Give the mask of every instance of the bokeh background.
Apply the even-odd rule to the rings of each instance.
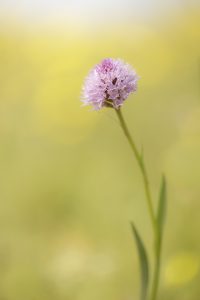
[[[199,215],[200,205],[200,1],[188,0],[149,1],[145,0],[70,0],[0,0],[0,295],[0,300],[138,300],[139,284],[139,270],[137,253],[129,224],[129,220],[134,220],[152,257],[152,234],[146,207],[140,172],[118,124],[115,114],[110,108],[97,113],[81,106],[80,97],[83,81],[91,67],[105,57],[121,58],[133,65],[140,77],[138,92],[130,97],[123,109],[124,114],[138,146],[143,145],[153,196],[156,204],[162,171],[166,174],[168,185],[168,217],[166,226],[159,300],[200,300],[199,272],[200,266],[200,220]]]

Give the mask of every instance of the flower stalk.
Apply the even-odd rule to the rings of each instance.
[[[156,216],[154,212],[153,206],[150,189],[149,186],[149,182],[145,165],[144,160],[142,154],[140,154],[130,133],[123,117],[121,109],[115,109],[122,129],[126,137],[133,152],[139,167],[140,168],[143,180],[148,210],[152,227],[154,238],[154,243],[155,247],[154,251],[155,259],[154,272],[150,300],[156,300],[157,296],[158,287],[159,281],[160,265],[161,243],[161,237],[160,235],[158,226]]]
[[[144,186],[146,197],[148,209],[152,225],[152,226],[155,236],[157,235],[157,229],[156,220],[154,214],[153,207],[150,190],[149,185],[149,181],[147,175],[146,168],[145,166],[143,157],[139,152],[131,136],[129,131],[122,114],[121,109],[117,109],[115,110],[119,119],[121,127],[122,128],[124,133],[127,138],[132,150],[134,154],[142,174]]]

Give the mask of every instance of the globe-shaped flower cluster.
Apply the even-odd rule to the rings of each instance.
[[[124,101],[126,100],[130,93],[137,91],[137,82],[139,78],[136,73],[129,64],[125,63],[119,59],[115,59],[107,58],[93,68],[86,79],[84,84],[83,91],[82,100],[85,105],[92,105],[95,110],[98,110],[104,107],[112,107],[118,109],[122,106]]]

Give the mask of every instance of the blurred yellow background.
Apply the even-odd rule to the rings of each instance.
[[[196,1],[143,1],[115,0],[93,2],[89,0],[75,1],[56,1],[10,0],[0,2],[0,216],[0,300],[125,300],[138,299],[139,283],[139,273],[137,252],[130,230],[129,221],[134,219],[148,249],[152,249],[150,224],[146,209],[140,172],[118,124],[115,114],[110,108],[97,113],[81,106],[80,97],[83,81],[90,69],[104,57],[121,58],[133,65],[140,77],[138,92],[129,98],[122,109],[138,146],[143,145],[155,203],[157,199],[161,172],[166,173],[168,184],[168,216],[165,234],[162,273],[159,295],[159,300],[200,300],[199,274],[200,264],[199,212],[200,208],[200,4]]]

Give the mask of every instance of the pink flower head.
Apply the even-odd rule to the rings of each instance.
[[[92,105],[96,111],[104,107],[112,107],[116,109],[120,108],[129,95],[131,93],[137,91],[137,82],[139,78],[136,73],[131,67],[131,66],[119,59],[114,59],[109,58],[105,59],[93,68],[86,79],[83,89],[83,95],[82,100],[85,105]]]

